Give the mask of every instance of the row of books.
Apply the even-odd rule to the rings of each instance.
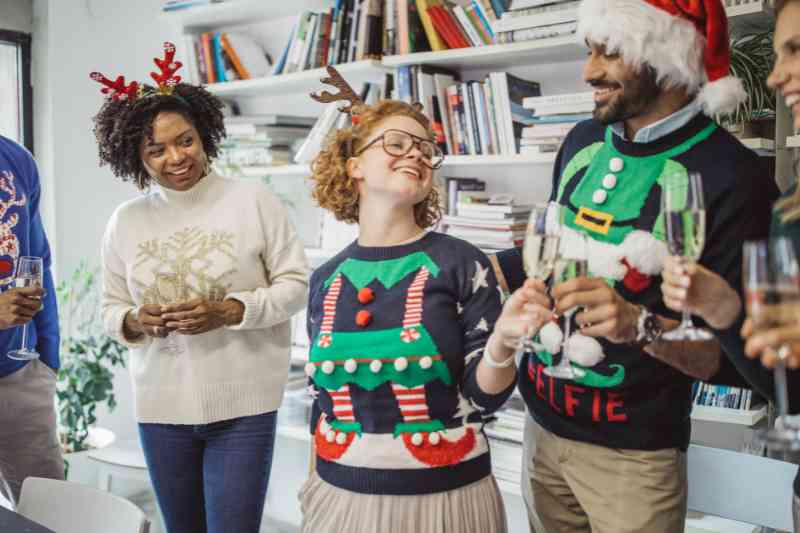
[[[524,98],[541,94],[539,82],[525,80],[505,72],[493,72],[483,81],[458,82],[458,74],[429,66],[409,66],[398,68],[395,75],[396,83],[393,98],[409,102],[419,102],[423,105],[426,115],[431,118],[438,142],[445,153],[452,155],[517,155],[523,126],[532,124],[533,113],[525,109],[522,105]]]
[[[382,56],[383,36],[383,0],[335,0],[334,6],[322,12],[306,11],[300,13],[284,49],[273,69],[272,74],[283,74],[368,59],[378,59]]]
[[[528,0],[523,2],[514,2],[493,24],[496,43],[505,43],[527,41],[566,35],[574,34],[577,28],[577,14],[580,0]]]
[[[520,144],[520,153],[525,154],[557,152],[566,136],[578,122],[589,119],[595,106],[593,92],[576,93],[531,97],[523,99],[523,107],[532,113],[532,124],[522,129]]]
[[[702,382],[696,382],[693,387],[693,403],[696,405],[728,408],[742,410],[750,410],[754,403],[752,397],[752,390],[730,386],[714,385]]]
[[[251,36],[242,32],[208,32],[197,35],[185,35],[187,60],[190,76],[198,83],[208,84],[264,77],[271,71],[270,59],[260,44]]]

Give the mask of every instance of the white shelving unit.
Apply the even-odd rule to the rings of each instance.
[[[743,410],[719,407],[695,405],[691,413],[692,420],[701,421],[721,422],[746,426],[751,427],[755,425],[767,415],[767,405],[759,405],[756,409],[748,410]]]
[[[201,32],[224,26],[246,24],[265,19],[290,17],[304,10],[324,9],[330,5],[329,0],[296,0],[288,1],[266,0],[239,0],[218,4],[213,4],[169,12],[165,12],[162,16],[183,28],[185,33]]]
[[[396,67],[408,65],[432,65],[460,69],[478,69],[487,68],[502,70],[523,64],[528,65],[544,63],[558,63],[579,60],[586,56],[586,47],[573,36],[564,36],[533,41],[448,50],[437,52],[427,52],[405,55],[387,56],[383,58],[383,65],[391,67]]]
[[[277,96],[293,93],[303,93],[320,87],[320,79],[326,77],[328,72],[323,68],[303,71],[276,76],[211,84],[206,86],[209,91],[220,97]],[[365,60],[337,66],[337,70],[355,87],[367,82],[382,82],[385,73],[391,70],[375,60]]]

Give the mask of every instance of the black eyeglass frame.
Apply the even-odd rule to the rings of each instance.
[[[439,169],[442,165],[444,160],[444,154],[436,143],[428,139],[423,138],[402,130],[396,129],[388,129],[356,152],[353,156],[358,156],[381,140],[383,150],[389,155],[395,157],[403,157],[408,154],[415,145],[422,153],[422,143],[427,143],[432,146],[434,155],[438,153],[441,159],[438,164],[434,165],[426,158],[423,155],[422,160],[424,165],[433,170]],[[412,143],[407,151],[402,154],[394,154],[389,152],[383,142],[385,135],[392,132],[406,135],[412,139]]]

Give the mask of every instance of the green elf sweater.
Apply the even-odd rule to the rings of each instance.
[[[362,247],[355,242],[315,271],[310,281],[308,332],[312,345],[307,370],[315,397],[311,427],[317,455],[317,471],[322,479],[335,486],[359,493],[407,495],[440,492],[455,489],[485,478],[491,472],[488,443],[482,431],[484,420],[508,398],[515,385],[496,395],[485,394],[476,383],[476,371],[483,349],[501,309],[501,293],[487,257],[475,247],[459,239],[432,232],[412,244],[389,247]]]
[[[581,122],[567,137],[556,161],[551,199],[567,207],[565,245],[579,232],[589,237],[589,268],[591,276],[603,278],[626,300],[641,305],[662,316],[676,316],[665,308],[660,289],[660,273],[667,251],[660,209],[661,186],[666,175],[688,176],[689,172],[701,172],[706,209],[706,245],[699,262],[725,277],[732,286],[740,286],[742,241],[767,234],[769,223],[769,205],[773,197],[769,174],[758,157],[702,113],[679,129],[651,143],[626,142],[596,121]],[[561,356],[556,344],[543,338],[537,353],[525,355],[520,370],[519,387],[533,417],[542,427],[561,437],[616,448],[648,450],[688,446],[690,432],[691,378],[646,354],[638,346],[584,338],[569,358],[582,377],[572,381],[549,378],[542,369]],[[524,275],[519,249],[497,254],[501,267],[512,289],[521,285]]]

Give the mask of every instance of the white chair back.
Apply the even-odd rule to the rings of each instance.
[[[793,531],[792,509],[793,482],[798,469],[798,465],[755,455],[696,445],[690,445],[688,452],[688,509],[750,524],[788,531]]]
[[[115,495],[87,486],[75,483],[34,477],[29,477],[23,482],[20,500],[16,512],[59,533],[149,533],[149,524],[144,513],[132,503]]]

